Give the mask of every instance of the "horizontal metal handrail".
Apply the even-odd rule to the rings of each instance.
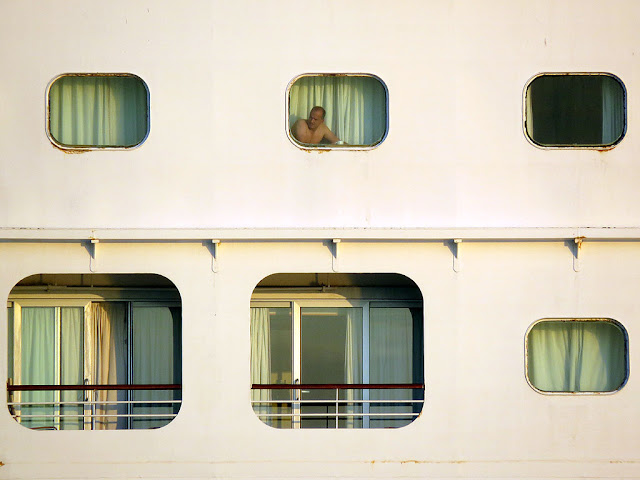
[[[30,418],[83,418],[87,419],[92,418],[144,418],[175,418],[176,414],[169,413],[167,414],[110,414],[96,413],[91,415],[73,414],[24,414],[26,415],[19,414],[13,415],[13,418],[19,419]]]
[[[383,412],[381,413],[369,413],[365,414],[361,413],[352,413],[340,412],[338,413],[330,412],[328,413],[301,413],[298,415],[302,418],[310,418],[314,417],[319,418],[331,418],[338,417],[343,418],[355,417],[385,417],[383,418],[392,417],[416,417],[420,415],[420,413],[411,412],[395,413],[392,412],[388,413]],[[292,414],[278,414],[260,413],[256,412],[257,417],[274,418],[291,418]]]
[[[322,405],[329,403],[343,405],[366,404],[374,405],[379,404],[396,404],[400,405],[411,404],[421,404],[425,401],[421,399],[409,399],[405,400],[401,399],[382,399],[376,400],[354,399],[349,400],[347,399],[338,400],[330,399],[287,399],[285,400],[252,400],[251,403],[258,406],[264,405],[285,404],[299,404]]]
[[[44,406],[57,405],[65,407],[68,406],[103,405],[145,405],[150,404],[154,405],[159,404],[161,405],[166,404],[182,404],[181,400],[168,400],[153,400],[109,401],[57,401],[23,402],[7,402],[7,406]]]
[[[10,392],[23,391],[87,391],[110,390],[182,390],[182,384],[115,384],[111,385],[107,384],[79,385],[18,385],[8,384],[6,389]]]
[[[251,403],[255,414],[265,422],[291,419],[290,429],[300,427],[303,420],[320,419],[334,422],[334,427],[330,427],[328,422],[326,428],[340,428],[340,421],[348,422],[341,428],[369,428],[369,422],[380,419],[410,421],[418,417],[424,401],[424,383],[394,383],[376,384],[372,383],[328,384],[296,384],[252,384],[252,391],[276,391],[289,390],[293,398],[285,399],[252,399]],[[410,399],[406,398],[394,399],[368,399],[371,392],[382,391],[418,390],[417,395],[406,394],[401,396],[414,396],[422,398]],[[330,390],[336,393],[334,398],[315,398],[311,391],[317,391]],[[362,399],[340,398],[340,392],[354,392],[362,389]],[[317,407],[326,408],[326,412],[309,412],[301,410],[307,407]],[[360,418],[363,423],[359,426],[349,423]],[[306,398],[298,398],[304,393],[308,393]],[[407,409],[412,411],[401,411]]]

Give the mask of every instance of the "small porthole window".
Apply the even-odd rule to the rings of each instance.
[[[65,74],[57,78],[51,83],[48,93],[48,134],[53,143],[62,148],[130,148],[141,144],[149,133],[149,96],[147,86],[139,77],[129,74]]]
[[[626,123],[626,107],[625,90],[620,80],[610,74],[556,74],[537,75],[526,88],[525,111],[525,128],[528,138],[535,144],[545,147],[611,147],[620,141],[625,133]]]
[[[363,74],[306,74],[298,77],[291,82],[288,91],[288,108],[287,129],[290,137],[295,144],[307,148],[355,148],[359,149],[375,147],[383,141],[387,133],[388,125],[388,98],[386,86],[377,76]]]
[[[547,393],[600,393],[617,391],[625,384],[628,374],[627,334],[621,324],[611,319],[544,319],[534,324],[529,330],[526,340],[526,366],[528,382],[537,390]]]

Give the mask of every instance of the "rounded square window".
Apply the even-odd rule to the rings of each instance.
[[[526,339],[526,364],[527,378],[531,386],[536,390],[547,393],[600,393],[617,391],[626,383],[628,372],[627,333],[620,323],[609,319],[544,319],[536,323],[529,329]]]
[[[252,295],[250,312],[251,350],[251,389],[252,407],[257,417],[271,427],[289,429],[309,428],[316,429],[400,428],[410,423],[421,413],[424,400],[423,347],[423,320],[422,295],[413,281],[400,274],[276,274],[265,278],[256,287]]]
[[[545,147],[611,147],[621,141],[626,129],[626,99],[624,86],[618,78],[610,74],[564,73],[552,73],[537,76],[527,85],[525,96],[525,130],[528,137],[534,144]]]
[[[27,428],[38,430],[94,430],[151,429],[159,428],[171,422],[181,409],[182,381],[181,301],[179,292],[173,283],[164,277],[152,274],[41,274],[25,278],[10,291],[8,302],[8,408],[14,419]]]
[[[141,144],[149,133],[149,93],[146,85],[139,77],[129,74],[65,74],[57,78],[50,84],[48,92],[48,135],[53,143],[62,148],[77,148],[81,149],[102,148],[130,148]]]
[[[382,80],[375,76],[363,74],[307,74],[295,78],[288,87],[287,128],[288,134],[295,145],[305,148],[333,149],[331,148],[354,149],[373,148],[381,143],[386,136],[388,128],[388,91]]]

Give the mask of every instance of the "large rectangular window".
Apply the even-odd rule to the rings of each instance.
[[[290,289],[269,292],[267,300],[261,293],[261,287],[255,290],[251,310],[251,372],[253,409],[262,421],[277,428],[397,428],[412,422],[420,413],[424,397],[423,376],[422,299],[417,288],[400,289],[402,294],[392,288],[380,287],[363,294],[362,289],[339,288],[329,295],[310,292],[303,294]],[[331,279],[332,286],[341,281],[335,277]],[[369,280],[376,275],[362,275]]]
[[[48,128],[50,137],[55,144],[64,148],[121,148],[137,146],[143,142],[149,131],[149,95],[145,83],[138,77],[133,75],[113,74],[108,75],[100,74],[67,74],[57,78],[50,84],[48,99]]]
[[[526,132],[531,141],[541,146],[554,147],[605,147],[614,145],[622,139],[625,130],[626,112],[625,92],[622,84],[615,76],[604,74],[544,74],[534,78],[529,84],[526,90],[526,101],[525,116]]]
[[[97,430],[152,428],[161,427],[171,421],[180,408],[181,390],[181,312],[179,295],[175,287],[145,289],[142,285],[132,290],[109,287],[74,287],[70,285],[61,289],[60,281],[45,294],[37,293],[38,289],[15,287],[10,296],[9,350],[12,354],[9,360],[9,407],[14,418],[24,426],[36,429]],[[87,283],[100,283],[101,275],[86,275],[93,278]]]
[[[627,380],[627,343],[624,328],[616,321],[604,319],[545,319],[534,324],[528,332],[526,342],[527,368],[527,378],[534,388],[543,392],[569,393],[586,392],[590,393],[601,392],[612,392],[621,388]]]
[[[373,147],[382,142],[386,136],[388,109],[387,89],[380,79],[372,75],[340,74],[310,74],[298,77],[290,84],[288,102],[288,125],[292,139],[296,144],[306,147],[338,148],[351,147]]]

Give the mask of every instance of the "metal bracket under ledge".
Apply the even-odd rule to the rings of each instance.
[[[577,272],[581,271],[582,265],[582,247],[583,241],[585,237],[575,237],[574,240],[573,257],[573,271]]]
[[[90,241],[89,247],[90,263],[89,268],[91,272],[96,272],[98,269],[98,259],[97,254],[99,239],[91,238]]]
[[[341,239],[333,239],[332,242],[333,247],[332,252],[333,253],[332,258],[332,269],[335,273],[339,271],[339,246],[341,242]]]
[[[455,272],[459,272],[462,270],[461,249],[462,239],[452,239],[453,262],[453,269]]]
[[[219,239],[213,239],[212,241],[211,239],[212,247],[212,251],[211,249],[212,257],[212,263],[211,268],[214,273],[217,273],[219,270],[219,255],[220,243],[221,243]]]

